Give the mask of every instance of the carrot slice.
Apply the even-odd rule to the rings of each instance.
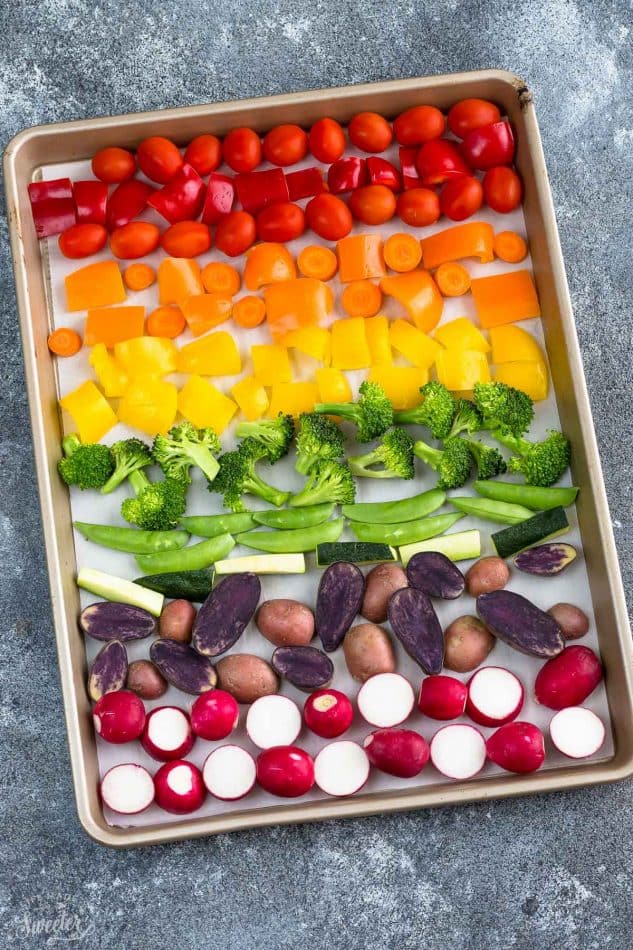
[[[528,251],[527,244],[523,237],[517,233],[512,231],[505,231],[494,235],[493,248],[496,257],[508,263],[517,263],[523,260],[527,255]]]
[[[156,280],[156,272],[149,264],[138,262],[130,265],[124,270],[123,275],[124,282],[128,289],[135,291],[141,291],[153,285]]]
[[[247,295],[237,300],[234,305],[232,315],[234,320],[240,327],[248,329],[257,327],[264,321],[266,314],[266,307],[263,299],[254,295]]]
[[[75,330],[65,327],[57,329],[50,334],[48,338],[48,347],[51,352],[58,356],[65,357],[69,357],[78,353],[82,346],[82,341],[80,336]]]
[[[350,282],[344,287],[341,297],[341,303],[343,308],[350,317],[371,317],[377,314],[382,304],[382,294],[380,288],[370,280],[359,280]]]
[[[297,266],[301,274],[305,277],[309,277],[324,281],[331,279],[336,274],[338,267],[338,260],[335,253],[329,248],[319,245],[309,245],[302,249],[299,254],[297,260]]]
[[[437,286],[444,297],[455,297],[463,295],[470,289],[471,283],[470,275],[464,266],[456,262],[445,262],[438,267],[434,275]]]
[[[233,296],[239,291],[241,284],[241,278],[239,273],[236,268],[225,262],[209,262],[202,270],[201,274],[202,280],[205,290],[209,293],[218,293],[224,295]]]
[[[147,320],[147,334],[154,337],[168,338],[173,339],[177,337],[184,331],[186,323],[185,318],[180,308],[176,305],[163,305],[154,310],[149,316]]]
[[[391,235],[386,241],[383,248],[383,253],[386,265],[391,269],[397,272],[407,272],[416,268],[422,257],[422,252],[420,241],[411,234],[402,232]]]

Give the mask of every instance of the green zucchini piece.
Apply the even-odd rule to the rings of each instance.
[[[161,613],[164,599],[162,594],[138,585],[126,579],[91,568],[82,568],[78,573],[76,581],[78,587],[106,600],[127,604],[145,609],[151,614],[158,617]]]
[[[137,578],[134,582],[144,587],[158,592],[171,599],[183,599],[202,604],[211,592],[214,573],[214,569],[210,569],[153,574]]]
[[[529,519],[518,524],[501,530],[491,535],[493,543],[500,557],[507,558],[531,546],[564,534],[569,530],[569,523],[562,507],[557,507],[534,515]]]
[[[476,529],[462,531],[427,540],[401,546],[399,550],[400,559],[405,567],[413,556],[420,552],[440,552],[453,561],[469,560],[479,558],[481,553],[481,538],[480,531]]]
[[[306,570],[304,554],[300,553],[292,554],[276,554],[254,555],[224,559],[215,563],[215,570],[218,575],[232,574],[246,572],[252,572],[258,574],[303,574]]]
[[[506,482],[502,480],[476,480],[473,485],[476,492],[480,495],[490,499],[521,505],[534,511],[549,510],[558,507],[567,507],[573,504],[579,491],[578,487],[540,487],[517,483]]]
[[[462,513],[501,524],[516,525],[532,517],[533,512],[524,506],[486,498],[467,496],[459,496],[449,498],[450,503]]]
[[[346,542],[323,543],[316,546],[316,562],[319,567],[327,566],[333,563],[342,561],[358,564],[367,564],[394,561],[398,560],[396,550],[389,545],[381,543]]]

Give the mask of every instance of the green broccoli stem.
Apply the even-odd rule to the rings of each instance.
[[[111,493],[128,478],[131,482],[131,476],[138,470],[135,466],[139,463],[131,460],[129,462],[125,462],[116,466],[114,472],[110,478],[101,489],[101,494],[107,494]]]
[[[352,402],[348,403],[319,403],[314,406],[314,411],[321,414],[332,415],[337,415],[349,420],[355,421],[358,417],[359,409],[355,403]]]
[[[219,470],[219,464],[211,452],[206,446],[190,443],[187,449],[187,453],[191,460],[193,465],[201,470],[210,483],[214,480]]]
[[[500,429],[491,430],[492,437],[502,445],[521,456],[526,455],[532,446],[532,443],[522,437],[518,437],[511,434]]]
[[[62,441],[62,449],[65,456],[70,458],[74,453],[82,444],[77,434],[73,433],[64,437]]]
[[[350,468],[354,475],[361,477],[380,478],[392,478],[395,474],[386,468],[378,469],[370,469],[371,464],[380,464],[381,460],[376,451],[374,451],[364,454],[348,458],[348,463]]]
[[[414,454],[428,465],[435,469],[439,466],[443,454],[441,450],[434,448],[419,440],[414,443],[413,450]]]
[[[298,455],[295,464],[295,468],[298,473],[307,476],[315,465],[319,460],[319,457],[314,455]]]
[[[137,497],[141,494],[143,490],[147,488],[151,483],[144,472],[141,470],[135,470],[129,474],[128,480],[134,492]]]
[[[282,507],[290,496],[290,492],[280,490],[268,484],[259,477],[256,472],[252,471],[245,480],[244,492],[256,495],[276,507]]]
[[[394,412],[393,420],[394,424],[423,424],[419,423],[420,411],[421,406],[419,405],[413,408]]]

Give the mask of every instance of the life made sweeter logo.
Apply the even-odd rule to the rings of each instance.
[[[39,898],[30,898],[25,901],[22,909],[13,916],[11,929],[15,938],[19,938],[26,946],[31,940],[36,947],[68,943],[80,943],[94,932],[95,925],[86,909],[79,909],[71,905],[68,901]]]

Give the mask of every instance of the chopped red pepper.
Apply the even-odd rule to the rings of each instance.
[[[231,211],[235,198],[235,188],[233,178],[221,174],[210,173],[202,214],[202,221],[206,224],[216,224],[223,215]]]
[[[289,192],[290,201],[293,202],[306,198],[315,196],[325,191],[326,188],[321,169],[316,167],[312,167],[286,174],[287,183]]]
[[[427,142],[419,149],[416,160],[416,166],[423,186],[429,186],[438,185],[463,175],[471,175],[471,170],[462,157],[456,145],[451,141],[444,139],[435,139]]]
[[[28,190],[36,232],[39,239],[61,233],[77,222],[71,182],[67,177],[50,181],[31,182],[28,186]]]
[[[238,174],[235,179],[235,185],[238,197],[243,209],[254,216],[270,204],[289,202],[289,190],[286,176],[280,167],[270,170]]]
[[[118,185],[110,195],[108,200],[106,214],[106,225],[109,231],[127,224],[139,215],[147,207],[148,199],[156,190],[152,186],[138,179],[130,179]]]
[[[402,178],[397,168],[390,162],[383,158],[376,156],[370,156],[366,160],[368,174],[370,183],[383,185],[396,193],[402,191]]]
[[[331,194],[338,194],[354,190],[367,183],[368,177],[366,159],[357,157],[342,158],[331,164],[328,170],[328,184]]]
[[[149,197],[148,203],[171,224],[183,221],[191,221],[196,220],[200,213],[204,200],[204,182],[193,166],[185,163],[162,188]]]
[[[510,164],[514,156],[515,146],[514,138],[510,124],[506,121],[500,121],[473,130],[467,134],[460,146],[462,154],[468,163],[474,168],[484,170],[491,167]]]
[[[108,185],[105,181],[87,180],[73,182],[73,195],[76,208],[77,223],[92,223],[105,225],[106,220],[106,211],[108,195]]]
[[[416,160],[418,149],[411,147],[401,147],[399,150],[399,157],[404,191],[414,188],[420,187],[420,180],[416,165]]]

